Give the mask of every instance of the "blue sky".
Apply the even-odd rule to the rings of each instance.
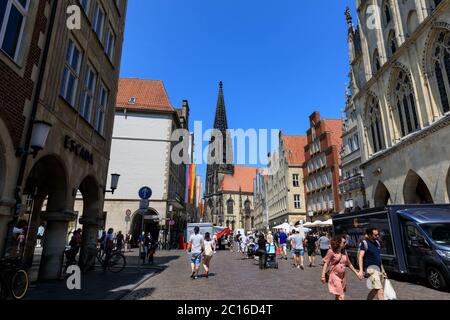
[[[347,42],[347,28],[344,12],[347,4],[354,10],[356,0],[275,0],[129,0],[121,69],[121,77],[131,77],[163,80],[173,107],[180,107],[183,99],[188,99],[191,108],[190,125],[192,131],[194,121],[203,121],[203,128],[208,129],[213,125],[219,81],[223,81],[229,128],[282,129],[287,135],[304,135],[308,127],[308,116],[317,109],[324,118],[340,118],[345,99],[345,85],[349,69]],[[205,166],[199,166],[198,171],[204,176]]]

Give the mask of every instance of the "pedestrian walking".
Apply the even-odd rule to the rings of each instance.
[[[210,263],[212,258],[216,251],[216,242],[213,240],[211,240],[210,233],[206,231],[204,239],[204,248],[203,263],[203,267],[205,271],[205,277],[208,278],[210,269]]]
[[[285,231],[286,230],[282,230],[278,235],[278,243],[281,250],[282,257],[280,258],[283,259],[288,260],[287,255],[287,240],[288,236]]]
[[[119,231],[116,237],[116,248],[118,252],[121,252],[123,247],[124,241],[124,234],[123,236],[122,231]]]
[[[244,234],[242,234],[241,237],[240,245],[240,249],[244,258],[248,257],[247,256],[247,251],[248,237]]]
[[[130,233],[127,233],[125,237],[125,250],[129,252],[131,251],[131,241],[132,237]]]
[[[346,245],[346,240],[340,235],[334,237],[330,242],[331,248],[328,252],[325,258],[325,263],[322,270],[321,280],[323,284],[328,283],[329,292],[334,295],[336,300],[345,300],[345,295],[347,288],[347,284],[346,267],[350,268],[361,281],[362,278],[358,272],[351,263],[349,258],[345,249]],[[329,272],[327,272],[328,266],[329,268]]]
[[[104,241],[104,249],[105,255],[103,267],[103,270],[106,271],[110,259],[113,251],[114,249],[114,230],[113,228],[109,228]]]
[[[236,235],[235,240],[237,244],[238,250],[238,252],[241,252],[241,235],[239,230]]]
[[[37,246],[38,248],[42,247],[42,240],[44,235],[45,229],[43,222],[39,227],[38,229],[37,236]]]
[[[258,245],[258,249],[259,263],[259,267],[261,270],[265,269],[266,265],[266,247],[267,241],[264,236],[265,235],[261,233],[259,234]]]
[[[66,267],[75,263],[76,257],[79,252],[81,246],[82,240],[81,234],[82,230],[78,229],[79,230],[74,231],[70,241],[69,243],[70,249],[66,251],[65,250],[66,260]]]
[[[144,259],[143,263],[145,263],[145,259],[148,258],[148,262],[149,264],[153,264],[154,263],[154,259],[155,247],[156,243],[152,236],[150,232],[149,232],[144,240],[143,244],[144,252]]]
[[[322,234],[318,241],[319,241],[319,246],[321,254],[322,260],[321,266],[325,265],[324,264],[324,259],[327,253],[330,248],[330,241],[327,233],[322,233]]]
[[[294,250],[294,256],[295,254],[294,261],[294,267],[304,270],[304,238],[305,237],[301,236],[300,231],[294,231],[294,233],[292,237],[291,238],[291,244]]]
[[[376,297],[380,300],[384,300],[383,279],[388,279],[383,264],[382,265],[381,253],[380,230],[376,228],[369,228],[366,232],[366,239],[362,240],[360,245],[358,258],[359,266],[359,274],[362,278],[364,275],[368,279],[367,286],[370,291],[367,297],[367,300],[372,300]]]
[[[198,279],[198,275],[201,261],[202,253],[204,250],[204,240],[203,235],[199,234],[200,228],[196,225],[194,229],[194,234],[190,236],[189,243],[188,251],[191,255],[191,267],[192,271],[191,278],[194,279]]]
[[[309,262],[309,267],[315,267],[315,258],[317,246],[317,237],[313,234],[311,234],[306,237],[305,241],[307,249]]]

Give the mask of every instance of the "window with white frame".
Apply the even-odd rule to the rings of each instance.
[[[294,205],[295,209],[300,209],[301,207],[300,195],[296,194],[295,196],[294,194]]]
[[[101,43],[103,43],[102,38],[103,40],[103,34],[105,19],[105,14],[99,3],[96,3],[95,9],[94,13],[93,28],[97,35]]]
[[[96,115],[96,122],[95,127],[96,131],[103,135],[104,131],[104,125],[107,108],[108,98],[109,93],[105,86],[102,84],[100,87],[99,93],[98,104]]]
[[[105,53],[106,53],[109,58],[109,59],[112,63],[113,61],[115,46],[115,35],[111,27],[109,27],[107,36],[106,41]]]
[[[293,186],[295,187],[299,187],[299,174],[293,174]]]
[[[75,106],[75,100],[78,84],[80,74],[80,70],[82,58],[82,54],[81,52],[72,40],[69,40],[69,43],[66,55],[65,65],[60,93],[60,94],[71,106]]]
[[[22,39],[23,38],[24,30],[29,8],[29,0],[0,0],[0,49],[16,62],[18,62]]]
[[[88,15],[89,17],[90,5],[91,0],[80,0],[81,7],[82,7],[87,17]]]
[[[96,73],[92,66],[88,64],[86,69],[83,92],[82,97],[80,109],[80,115],[89,122],[91,122],[92,114],[92,110],[95,94],[97,74]]]

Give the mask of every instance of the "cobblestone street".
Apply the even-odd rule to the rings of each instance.
[[[260,272],[256,260],[243,260],[240,254],[226,251],[219,251],[213,258],[211,266],[211,273],[209,278],[200,277],[196,280],[190,280],[190,262],[188,254],[183,251],[172,251],[168,252],[158,251],[157,256],[171,256],[166,269],[143,283],[122,299],[129,300],[206,300],[210,299],[217,300],[330,300],[335,298],[329,294],[326,286],[321,285],[320,280],[321,267],[311,268],[307,267],[303,270],[292,268],[292,260],[279,260],[279,269],[268,269]],[[450,300],[450,293],[435,291],[423,285],[399,280],[391,280],[400,300]],[[347,300],[358,300],[365,299],[368,292],[364,281],[360,282],[350,271],[347,295]]]

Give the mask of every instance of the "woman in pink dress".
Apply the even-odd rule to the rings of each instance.
[[[362,279],[357,271],[351,263],[346,251],[345,252],[346,240],[344,236],[335,236],[330,242],[331,248],[324,259],[325,263],[323,267],[321,280],[324,285],[326,282],[326,272],[328,267],[330,268],[328,284],[329,292],[335,296],[336,300],[345,300],[345,294],[347,286],[346,268],[349,267],[361,281]]]

